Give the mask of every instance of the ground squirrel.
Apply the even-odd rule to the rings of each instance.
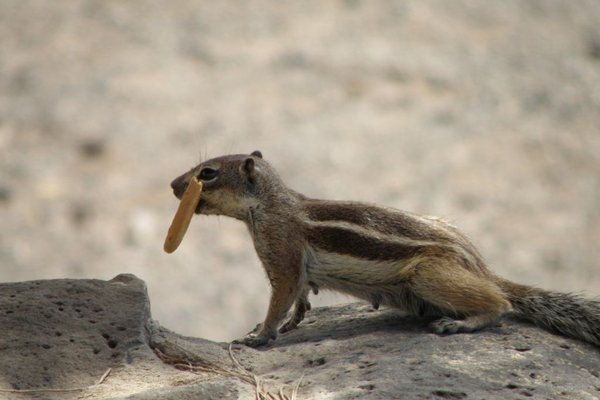
[[[196,209],[196,214],[229,216],[245,222],[253,239],[255,248],[270,281],[272,292],[266,319],[253,332],[235,342],[254,347],[264,345],[281,333],[296,328],[310,308],[308,297],[310,291],[317,293],[319,288],[335,290],[366,300],[376,308],[382,305],[396,307],[415,315],[440,317],[430,325],[434,332],[442,334],[476,331],[496,322],[507,313],[515,314],[544,328],[600,346],[600,301],[585,299],[577,295],[552,292],[510,282],[493,274],[471,242],[454,227],[441,219],[420,216],[404,211],[362,203],[311,199],[287,187],[273,168],[263,158],[258,150],[249,155],[227,155],[203,162],[170,183],[176,197],[181,198],[192,176],[196,176],[204,185],[201,199]],[[293,305],[293,310],[288,320],[281,324]]]

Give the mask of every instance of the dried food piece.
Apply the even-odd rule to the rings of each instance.
[[[202,183],[198,181],[196,177],[192,177],[188,186],[182,198],[176,213],[170,226],[164,244],[164,251],[168,253],[174,252],[180,244],[189,226],[192,217],[200,199],[202,188]]]

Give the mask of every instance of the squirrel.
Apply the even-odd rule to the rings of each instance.
[[[476,248],[458,229],[439,218],[420,216],[409,212],[358,202],[320,200],[309,198],[287,187],[273,167],[264,160],[260,150],[248,154],[226,155],[205,161],[172,181],[171,186],[176,197],[181,198],[193,176],[203,182],[202,196],[195,210],[195,214],[228,216],[244,222],[252,238],[256,252],[266,272],[272,288],[270,302],[265,320],[246,336],[233,342],[253,347],[263,346],[282,333],[295,329],[311,307],[308,297],[310,290],[317,294],[320,288],[338,291],[370,302],[376,310],[381,305],[399,308],[413,315],[439,318],[429,325],[434,333],[445,334],[477,331],[496,323],[505,315],[512,314],[548,330],[600,346],[600,300],[586,299],[578,295],[554,292],[514,283],[499,277],[490,271]],[[282,324],[292,307],[290,317]]]

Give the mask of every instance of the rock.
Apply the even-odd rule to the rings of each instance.
[[[37,389],[77,388],[93,385],[108,368],[131,362],[136,352],[144,352],[147,348],[144,327],[150,315],[145,283],[131,275],[120,275],[110,281],[90,280],[73,280],[67,279],[0,284],[0,330],[3,334],[0,339],[2,382],[2,388],[26,390]]]
[[[598,349],[590,345],[547,333],[535,327],[512,321],[476,334],[440,336],[428,332],[426,320],[404,317],[394,310],[373,310],[369,305],[357,304],[320,308],[311,311],[300,327],[260,350],[180,336],[162,327],[152,319],[144,282],[132,275],[120,275],[109,281],[68,279],[0,284],[0,320],[2,357],[0,361],[0,399],[15,399],[19,390],[30,399],[105,399],[122,400],[173,399],[252,399],[258,392],[276,397],[281,392],[290,399],[296,390],[298,398],[375,399],[405,398],[456,399],[480,398],[497,399],[528,397],[541,398],[597,398],[600,394],[600,369]]]
[[[226,218],[196,217],[176,255],[164,255],[161,245],[178,203],[168,184],[201,159],[259,149],[290,187],[314,198],[364,201],[448,219],[470,237],[497,274],[523,284],[600,296],[600,73],[600,0],[493,1],[452,0],[362,1],[243,1],[155,1],[76,1],[0,0],[0,220],[6,234],[0,237],[0,281],[21,281],[54,277],[115,276],[124,266],[145,279],[155,304],[152,314],[177,332],[229,341],[265,314],[268,284],[244,224]],[[317,296],[313,305],[328,305],[340,298]]]

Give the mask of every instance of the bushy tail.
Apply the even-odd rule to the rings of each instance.
[[[547,330],[588,342],[600,347],[600,299],[587,299],[578,295],[548,291],[514,283],[502,279],[498,283],[508,296],[509,300],[519,317],[526,319]]]

